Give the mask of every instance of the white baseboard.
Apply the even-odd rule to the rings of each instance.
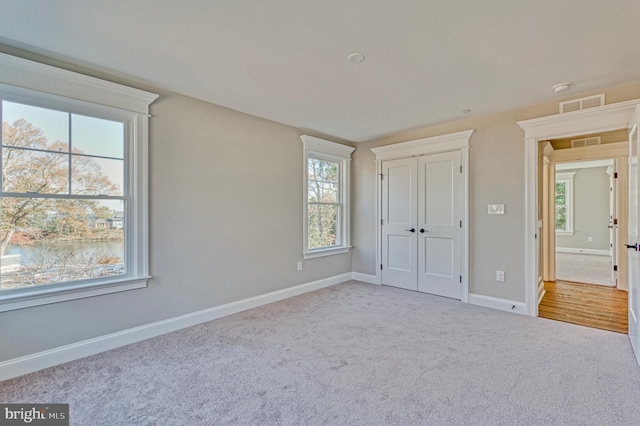
[[[16,377],[116,348],[141,341],[174,331],[206,322],[274,302],[345,282],[353,278],[350,272],[303,284],[210,308],[117,332],[48,350],[0,362],[0,381]]]
[[[591,249],[570,248],[566,247],[556,247],[555,252],[566,253],[588,254],[597,255],[606,255],[606,256],[610,255],[609,250]]]
[[[525,303],[504,299],[470,293],[469,296],[469,303],[472,304],[498,310],[526,315],[526,307]]]
[[[361,273],[356,272],[352,272],[352,279],[355,280],[367,283],[374,284],[380,284],[377,279],[376,275],[372,275]]]

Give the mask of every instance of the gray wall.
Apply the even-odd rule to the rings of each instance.
[[[302,260],[303,154],[300,130],[244,114],[180,95],[160,91],[161,97],[151,106],[150,135],[150,270],[152,277],[148,288],[0,313],[0,361],[48,349],[308,282],[351,271],[351,254],[304,260],[304,271],[297,271],[297,262]]]
[[[569,170],[564,170],[560,172],[576,172],[573,185],[574,227],[574,234],[570,236],[556,235],[556,247],[567,248],[586,249],[609,250],[610,246],[608,225],[609,221],[609,199],[610,189],[609,177],[606,173],[607,167],[598,167]],[[593,242],[588,242],[588,236],[593,237]]]
[[[296,272],[296,262],[302,259],[302,145],[299,130],[141,84],[132,84],[162,95],[151,107],[150,134],[150,249],[152,278],[148,288],[0,313],[0,361],[45,350],[206,308],[350,271],[375,274],[375,161],[371,147],[469,129],[477,129],[471,140],[470,161],[471,292],[520,301],[524,300],[523,267],[524,211],[523,133],[515,121],[557,113],[557,103],[493,114],[415,130],[358,145],[353,163],[352,253],[304,261],[304,271]],[[127,83],[124,78],[42,57],[0,45],[0,51],[76,70],[110,80]],[[640,83],[606,91],[609,103],[640,97]],[[488,216],[486,205],[492,203],[506,203],[506,216]],[[495,283],[495,269],[506,270],[506,282]]]
[[[470,160],[470,292],[483,295],[525,302],[524,268],[524,133],[515,122],[558,113],[558,102],[535,106],[477,117],[472,117],[438,125],[413,130],[357,145],[353,163],[356,188],[353,207],[354,231],[353,271],[373,275],[376,271],[376,227],[375,218],[376,170],[375,157],[370,148],[476,128],[476,133],[471,137]],[[640,83],[613,88],[605,91],[608,104],[640,97]],[[506,214],[488,216],[487,204],[506,204]],[[505,282],[496,282],[495,270],[506,271]],[[559,103],[568,98],[557,98]],[[568,99],[583,96],[571,95]]]

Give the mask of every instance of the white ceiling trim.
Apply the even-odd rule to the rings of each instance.
[[[593,133],[597,133],[626,128],[636,105],[640,104],[640,99],[632,100],[569,113],[559,114],[516,122],[525,132],[525,139],[537,138],[553,139]]]
[[[458,150],[470,146],[470,138],[475,131],[475,129],[460,132],[425,138],[399,143],[379,147],[371,148],[376,156],[376,160],[385,160],[437,153]]]
[[[16,87],[25,88],[57,96],[61,96],[95,104],[99,104],[143,114],[148,114],[148,107],[159,95],[66,70],[13,56],[0,53],[0,84]],[[11,91],[9,86],[5,91]]]

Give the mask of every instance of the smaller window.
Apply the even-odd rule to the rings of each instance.
[[[555,230],[557,235],[573,235],[573,185],[575,172],[569,172],[565,173],[556,173],[555,194]]]
[[[306,135],[300,136],[304,144],[304,230],[303,255],[305,259],[348,252],[350,248],[349,227],[349,188],[350,156],[354,148]]]

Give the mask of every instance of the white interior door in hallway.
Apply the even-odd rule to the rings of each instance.
[[[640,150],[640,134],[638,128],[640,124],[640,104],[634,111],[629,127],[629,134],[628,205],[629,210],[628,215],[627,242],[628,270],[628,333],[637,362],[640,364],[640,289],[640,257],[638,252],[640,240],[640,175],[638,165],[638,158]]]
[[[386,161],[382,162],[382,201],[381,205],[382,247],[382,284],[453,298],[461,300],[461,272],[462,182],[461,151],[455,151]]]

